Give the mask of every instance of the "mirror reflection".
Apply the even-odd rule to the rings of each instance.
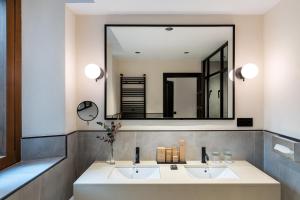
[[[77,112],[78,116],[81,120],[89,122],[90,121],[94,120],[98,115],[98,109],[97,105],[93,102],[89,101],[84,101],[80,103],[77,108]]]
[[[228,78],[228,74],[233,68],[234,43],[233,38],[234,30],[234,26],[165,26],[161,25],[151,26],[130,26],[106,25],[106,108],[106,119],[118,118],[125,119],[230,119],[234,117],[234,98],[233,81]]]

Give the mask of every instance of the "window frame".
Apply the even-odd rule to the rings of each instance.
[[[6,55],[6,75],[7,79],[6,82],[7,84],[6,97],[6,155],[0,159],[0,170],[10,166],[20,161],[21,157],[20,143],[21,141],[21,87],[21,0],[6,0],[6,22],[7,20],[6,33],[7,36],[6,41],[7,50]]]

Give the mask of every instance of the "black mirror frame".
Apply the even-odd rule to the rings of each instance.
[[[235,71],[235,24],[105,24],[104,27],[104,61],[105,71],[104,100],[104,119],[107,120],[115,120],[119,118],[109,117],[107,117],[107,76],[108,78],[107,69],[107,29],[110,27],[164,27],[231,27],[233,35],[232,34],[233,44],[232,53],[233,65],[233,71]],[[233,91],[233,103],[232,107],[233,111],[233,116],[229,118],[199,118],[201,119],[193,118],[167,118],[169,119],[163,118],[138,118],[122,119],[121,117],[121,120],[235,120],[235,75],[233,78],[233,85],[232,83]]]

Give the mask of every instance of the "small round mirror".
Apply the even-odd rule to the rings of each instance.
[[[93,102],[89,101],[84,101],[80,103],[77,108],[77,113],[80,119],[88,122],[94,120],[98,115],[98,109],[97,105]]]

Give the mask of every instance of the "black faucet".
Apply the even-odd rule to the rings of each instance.
[[[200,162],[204,163],[208,163],[207,162],[209,159],[209,157],[207,153],[206,152],[206,147],[202,147],[202,161]]]
[[[139,164],[140,162],[140,148],[138,147],[136,147],[135,152],[135,159],[134,164]]]

